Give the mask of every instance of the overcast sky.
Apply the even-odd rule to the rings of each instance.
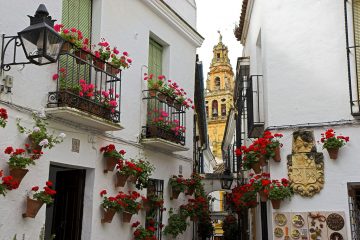
[[[241,44],[235,39],[233,32],[235,28],[235,24],[238,24],[241,12],[242,0],[196,0],[197,8],[197,30],[205,39],[201,48],[198,49],[199,59],[203,62],[204,74],[205,79],[209,70],[210,64],[213,54],[213,47],[218,43],[219,37],[218,30],[220,30],[223,37],[223,43],[228,46],[229,52],[229,57],[235,74],[236,64],[236,59],[241,56],[242,50]]]

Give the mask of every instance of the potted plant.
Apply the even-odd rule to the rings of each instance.
[[[138,192],[134,191],[130,191],[128,195],[123,192],[119,192],[117,196],[116,197],[117,201],[121,207],[122,212],[123,222],[129,223],[131,220],[133,214],[137,214],[138,212],[141,208],[142,207],[140,201],[139,203],[140,195]]]
[[[169,180],[169,184],[171,187],[172,194],[170,199],[177,199],[179,195],[181,192],[185,192],[187,189],[186,179],[184,179],[182,175],[177,175],[179,176],[173,175]]]
[[[130,161],[119,159],[117,164],[116,167],[117,172],[116,173],[116,182],[115,186],[118,187],[123,187],[130,176],[132,176],[132,179],[131,179],[133,183],[136,183],[138,172],[139,174],[140,168],[138,168],[134,160],[130,160]]]
[[[3,174],[3,170],[0,170],[0,177],[2,181],[0,184],[0,194],[4,196],[5,196],[8,190],[18,189],[19,183],[15,180],[14,180],[12,176],[4,176]]]
[[[62,50],[62,52],[69,52],[73,47],[73,46],[77,49],[81,49],[82,47],[82,43],[83,35],[81,31],[75,28],[69,28],[71,29],[64,28],[64,25],[62,24],[55,24],[54,26],[54,30],[59,33],[62,38],[66,41],[63,45]]]
[[[155,168],[149,161],[145,161],[141,159],[140,158],[137,162],[136,160],[136,165],[139,171],[138,172],[136,176],[137,177],[136,188],[140,190],[147,187],[149,180],[150,177]]]
[[[38,186],[34,186],[31,190],[30,194],[27,198],[27,208],[25,213],[23,213],[23,217],[26,217],[35,218],[38,212],[42,206],[44,204],[49,205],[53,203],[54,199],[53,200],[55,193],[56,195],[56,191],[52,189],[51,188],[53,184],[51,181],[47,181],[43,191],[39,191],[39,187]]]
[[[263,173],[256,175],[250,173],[250,177],[252,177],[249,181],[249,183],[253,186],[255,191],[259,193],[260,198],[261,202],[266,202],[268,198],[269,193],[268,186],[271,184],[270,175],[271,174],[263,172],[265,173]]]
[[[113,171],[115,167],[118,162],[118,160],[123,160],[124,158],[124,154],[127,153],[123,150],[117,151],[114,144],[110,144],[106,146],[100,148],[100,152],[103,153],[103,154],[105,161],[106,166],[104,170],[104,173],[106,173],[109,171]]]
[[[116,213],[121,210],[121,206],[115,197],[110,197],[104,196],[108,193],[107,192],[106,190],[102,190],[100,193],[100,195],[103,199],[101,205],[104,211],[103,212],[103,218],[101,219],[101,223],[111,223],[113,218],[115,214]]]
[[[253,208],[257,206],[257,193],[253,185],[251,184],[244,184],[239,186],[232,189],[232,192],[227,194],[226,197],[226,201],[235,212],[239,212],[244,210],[245,209]]]
[[[93,63],[95,66],[96,67],[95,70],[99,71],[99,70],[103,71],[105,68],[105,64],[108,59],[109,61],[109,59],[111,55],[111,48],[109,43],[102,38],[100,42],[97,45],[99,46],[97,50],[94,51],[94,54]]]
[[[132,239],[137,240],[157,240],[156,236],[154,235],[156,230],[156,228],[155,227],[150,225],[146,228],[136,223],[139,223],[137,222],[132,225],[133,228],[137,228],[136,229],[133,234],[134,238]]]
[[[144,76],[144,80],[147,81],[149,96],[151,97],[155,97],[157,94],[162,88],[164,84],[163,78],[157,78],[156,80],[153,74],[147,75],[145,72]]]
[[[252,170],[257,174],[259,174],[261,171],[260,159],[259,156],[260,156],[258,147],[253,144],[252,143],[249,147],[243,146],[241,147],[241,151],[238,151],[238,154],[242,155],[243,164],[243,168],[246,170],[254,169]]]
[[[181,209],[190,217],[190,220],[194,221],[198,221],[200,217],[201,218],[205,217],[205,216],[209,210],[208,209],[209,207],[208,200],[206,197],[199,195],[201,196],[197,196],[193,199],[188,199],[188,203],[184,205],[181,205],[180,208]]]
[[[5,127],[7,123],[8,116],[7,111],[5,108],[0,108],[0,127],[5,128]]]
[[[227,216],[226,216],[223,222],[222,227],[224,234],[223,233],[224,240],[235,240],[240,233],[239,232],[237,220],[235,216],[231,214]]]
[[[280,142],[280,138],[284,137],[283,136],[283,135],[278,133],[272,134],[271,131],[265,131],[262,138],[266,141],[266,153],[265,155],[268,160],[270,157],[273,158],[274,161],[279,162],[281,161],[280,151],[280,147],[282,147],[282,145]]]
[[[169,215],[168,222],[167,226],[165,226],[164,231],[164,235],[169,236],[170,236],[175,239],[179,235],[185,232],[189,223],[187,223],[186,218],[187,220],[187,215],[184,215],[184,213],[180,211],[177,213],[174,212],[174,209],[171,208],[169,211]]]
[[[172,82],[172,80],[168,80],[167,82],[162,89],[162,92],[166,94],[167,95],[166,102],[171,106],[175,105],[174,104],[174,102],[177,96],[176,94],[179,89],[178,89],[179,87],[177,83],[176,82]]]
[[[17,119],[17,126],[20,133],[24,133],[28,134],[28,137],[30,142],[31,148],[40,151],[44,148],[48,148],[50,149],[56,145],[54,144],[57,144],[63,142],[63,141],[66,136],[64,133],[60,133],[59,135],[55,137],[54,133],[50,134],[47,129],[46,127],[48,124],[47,122],[34,114],[33,116],[34,122],[35,120],[35,125],[32,130],[26,128],[20,125],[20,119]]]
[[[147,197],[142,197],[142,203],[143,207],[146,212],[150,212],[154,210],[161,209],[163,209],[164,200],[163,199],[161,196],[157,196],[156,194],[151,194]]]
[[[111,56],[111,61],[107,64],[106,69],[107,72],[112,75],[116,75],[123,70],[128,68],[130,67],[132,63],[132,59],[130,58],[129,57],[128,52],[123,52],[122,56],[118,56],[119,52],[120,53],[118,49],[115,47],[114,47],[110,56]]]
[[[204,178],[199,175],[200,174],[194,173],[193,172],[190,179],[186,179],[186,183],[187,187],[185,195],[190,195],[190,196],[194,194],[195,190],[198,190],[202,188],[201,180]]]
[[[21,148],[15,150],[10,146],[5,149],[4,153],[10,155],[8,162],[10,174],[13,178],[15,180],[20,184],[22,180],[29,170],[27,168],[30,164],[34,165],[34,158],[25,156],[26,152],[26,150]]]
[[[339,149],[345,145],[349,140],[349,138],[348,136],[346,137],[339,135],[340,136],[336,136],[335,132],[333,129],[329,129],[325,131],[327,132],[321,134],[322,138],[321,137],[321,141],[323,144],[323,148],[327,149],[328,153],[329,153],[330,159],[337,159]]]
[[[284,178],[279,181],[280,180],[272,180],[271,184],[269,186],[268,184],[269,198],[272,203],[273,209],[279,209],[281,204],[281,201],[287,198],[290,198],[293,194],[292,188],[290,187],[289,182],[287,179]]]

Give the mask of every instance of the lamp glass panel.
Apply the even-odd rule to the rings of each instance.
[[[59,35],[54,32],[47,29],[46,40],[47,38],[47,44],[46,55],[51,59],[54,61],[56,61],[60,52],[62,46],[63,40]]]

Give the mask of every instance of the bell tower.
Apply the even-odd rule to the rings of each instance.
[[[231,107],[233,107],[234,77],[234,75],[228,55],[228,50],[227,46],[223,44],[221,32],[219,30],[219,40],[213,49],[213,56],[207,78],[206,85],[205,102],[206,100],[206,112],[208,124],[208,130],[210,142],[214,156],[218,159],[222,159],[221,145],[223,138],[228,114]]]

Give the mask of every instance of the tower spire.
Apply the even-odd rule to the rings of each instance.
[[[220,30],[216,31],[219,33],[219,42],[222,43],[222,36]]]

